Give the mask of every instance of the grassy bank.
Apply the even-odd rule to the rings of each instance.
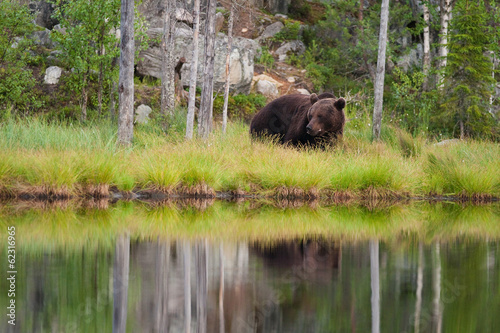
[[[111,191],[136,192],[151,190],[168,194],[213,195],[215,191],[292,198],[303,198],[319,196],[362,198],[446,196],[453,196],[468,199],[500,198],[500,148],[497,143],[473,141],[454,142],[448,145],[438,146],[423,139],[416,139],[396,129],[387,128],[381,142],[371,143],[369,129],[359,130],[347,126],[343,143],[329,150],[301,150],[286,148],[279,145],[250,142],[247,125],[237,123],[229,125],[229,131],[224,137],[217,131],[207,143],[199,140],[185,141],[180,130],[167,136],[153,125],[136,127],[133,147],[121,150],[115,146],[116,131],[113,124],[77,125],[49,124],[37,120],[21,121],[7,121],[0,125],[0,192],[3,197],[31,196],[61,198],[77,196],[108,197]]]

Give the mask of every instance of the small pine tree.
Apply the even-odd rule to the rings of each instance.
[[[462,137],[493,137],[498,135],[498,125],[495,119],[489,112],[489,99],[493,91],[492,62],[486,53],[494,48],[495,33],[487,23],[489,18],[485,8],[483,0],[458,0],[454,9],[448,44],[449,52],[447,59],[447,64],[444,70],[444,86],[440,113],[434,119],[434,125],[438,131]]]

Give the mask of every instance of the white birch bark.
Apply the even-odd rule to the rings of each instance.
[[[438,81],[438,88],[442,90],[443,84],[444,75],[443,71],[447,64],[448,46],[447,47],[448,39],[448,27],[451,17],[452,0],[440,0],[440,13],[441,11],[440,20],[441,25],[440,29],[439,52],[439,56],[440,58],[439,63],[439,67],[441,71],[441,74]]]
[[[423,90],[426,91],[428,90],[428,76],[431,62],[430,53],[430,13],[429,8],[426,2],[422,2],[423,10],[424,25],[424,29],[423,34],[424,34],[423,47],[424,54],[423,59],[423,73],[425,76],[423,84]]]

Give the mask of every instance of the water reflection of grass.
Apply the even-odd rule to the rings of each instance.
[[[390,131],[381,142],[371,143],[367,138],[346,134],[344,142],[329,150],[300,150],[285,148],[279,145],[250,142],[247,125],[234,123],[225,137],[217,133],[207,142],[196,140],[189,141],[165,135],[154,126],[136,127],[134,147],[127,149],[118,149],[115,145],[115,129],[111,124],[81,125],[48,124],[35,120],[21,122],[9,121],[0,125],[0,196],[24,193],[45,194],[62,197],[89,194],[95,197],[107,196],[110,187],[125,191],[148,188],[164,191],[168,193],[202,185],[207,186],[210,192],[237,190],[260,195],[272,195],[279,187],[294,188],[293,193],[319,194],[343,193],[355,197],[371,196],[380,197],[404,196],[451,195],[477,199],[500,196],[500,175],[499,171],[500,149],[497,143],[468,141],[455,143],[447,146],[435,146],[433,142],[426,142],[421,139],[401,139],[406,135],[399,131]]]
[[[360,241],[375,238],[386,240],[395,240],[422,239],[429,241],[436,239],[447,240],[462,236],[495,239],[500,238],[500,211],[498,203],[480,206],[464,206],[454,203],[429,204],[425,202],[376,208],[359,205],[337,206],[311,208],[306,206],[295,209],[285,209],[268,205],[255,207],[255,203],[232,204],[218,201],[203,210],[198,210],[192,207],[180,207],[174,204],[162,206],[125,202],[121,202],[107,209],[84,209],[70,205],[65,207],[20,209],[13,206],[3,206],[0,211],[0,219],[2,225],[16,225],[19,244],[23,249],[31,250],[66,247],[73,248],[102,246],[107,247],[112,245],[116,235],[126,232],[130,234],[132,239],[188,239],[205,238],[218,239],[271,241],[279,239],[293,239],[314,235],[321,237],[351,241]]]

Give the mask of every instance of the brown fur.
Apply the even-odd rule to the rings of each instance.
[[[255,115],[250,126],[250,133],[255,137],[263,137],[267,136],[276,137],[279,142],[285,144],[289,143],[295,146],[306,145],[316,146],[326,141],[329,141],[343,135],[343,129],[345,122],[345,117],[344,113],[345,101],[343,98],[336,99],[334,95],[329,93],[325,93],[318,96],[315,93],[309,96],[297,94],[293,95],[286,95],[278,98],[268,104]]]

